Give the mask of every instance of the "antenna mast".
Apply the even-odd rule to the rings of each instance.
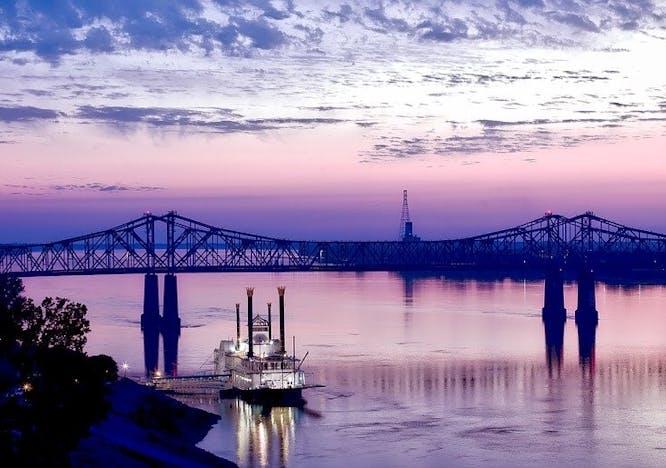
[[[403,197],[401,218],[400,225],[400,239],[403,240],[407,237],[407,225],[411,222],[409,213],[408,200],[407,190],[403,190]]]

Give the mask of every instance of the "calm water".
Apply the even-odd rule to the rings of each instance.
[[[235,332],[234,302],[244,303],[244,286],[255,285],[255,310],[264,311],[266,301],[277,302],[276,285],[287,286],[287,336],[297,336],[297,354],[310,353],[305,365],[310,381],[326,384],[326,388],[306,391],[306,410],[287,408],[264,409],[230,401],[197,400],[192,402],[223,416],[199,446],[246,466],[464,466],[493,465],[666,466],[666,287],[659,286],[622,287],[598,284],[596,294],[600,320],[596,330],[578,330],[572,316],[577,304],[575,284],[564,286],[569,319],[563,330],[544,329],[541,317],[543,283],[538,281],[478,281],[429,276],[407,278],[392,273],[301,273],[297,274],[215,274],[178,276],[182,330],[179,346],[179,374],[184,375],[205,369],[220,338],[231,338]],[[93,331],[89,337],[88,352],[110,354],[120,362],[127,361],[132,375],[143,375],[143,345],[139,324],[142,302],[143,276],[26,279],[26,289],[30,296],[64,295],[89,305]]]

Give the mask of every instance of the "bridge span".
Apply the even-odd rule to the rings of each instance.
[[[144,338],[144,355],[147,374],[156,373],[159,336],[163,337],[165,374],[176,375],[180,324],[176,273],[212,272],[349,271],[465,270],[475,272],[498,270],[520,271],[545,275],[543,319],[548,328],[559,330],[567,318],[563,295],[564,274],[575,275],[578,281],[578,305],[575,315],[577,326],[593,332],[598,321],[595,298],[595,276],[600,272],[611,272],[616,276],[628,278],[639,272],[666,277],[666,235],[625,226],[587,212],[570,218],[549,213],[537,219],[515,227],[468,238],[428,241],[410,235],[401,241],[297,241],[245,233],[217,227],[170,212],[164,215],[149,214],[110,229],[49,243],[0,245],[0,273],[22,277],[143,273],[144,277],[144,301],[141,322]],[[164,273],[163,307],[160,307],[158,273]]]
[[[139,273],[316,271],[344,271],[450,269],[488,270],[497,269],[543,269],[555,264],[564,270],[577,271],[584,266],[623,272],[639,270],[663,271],[666,264],[666,235],[625,226],[597,216],[590,212],[570,218],[548,213],[542,217],[515,227],[467,238],[429,241],[416,238],[400,241],[298,241],[245,233],[217,227],[170,212],[160,216],[149,214],[113,228],[68,239],[40,244],[0,244],[0,273],[18,276],[85,275]]]

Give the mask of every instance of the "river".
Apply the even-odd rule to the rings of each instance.
[[[565,283],[565,300],[569,318],[563,329],[548,329],[541,319],[544,281],[452,278],[440,275],[375,272],[370,273],[185,274],[178,276],[180,314],[183,326],[178,348],[178,371],[181,376],[207,369],[218,340],[235,336],[235,302],[245,303],[245,286],[255,286],[254,311],[264,313],[268,301],[277,304],[277,286],[286,285],[286,336],[296,336],[297,355],[309,354],[304,364],[309,382],[325,384],[325,388],[306,390],[307,407],[264,409],[233,401],[198,400],[193,403],[223,416],[199,446],[244,466],[398,466],[536,466],[551,465],[604,466],[666,466],[666,288],[662,285],[616,285],[597,283],[596,292],[599,325],[593,330],[578,330],[572,315],[576,308],[576,284]],[[142,377],[144,364],[140,317],[142,305],[143,279],[140,275],[95,277],[26,278],[26,293],[38,300],[47,295],[62,296],[88,304],[92,330],[86,347],[89,354],[105,353],[129,365],[128,375]]]

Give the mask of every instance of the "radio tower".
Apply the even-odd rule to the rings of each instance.
[[[400,239],[405,240],[411,235],[411,230],[407,227],[411,228],[411,222],[409,213],[408,200],[407,190],[403,190],[403,196],[402,211],[400,225]]]

